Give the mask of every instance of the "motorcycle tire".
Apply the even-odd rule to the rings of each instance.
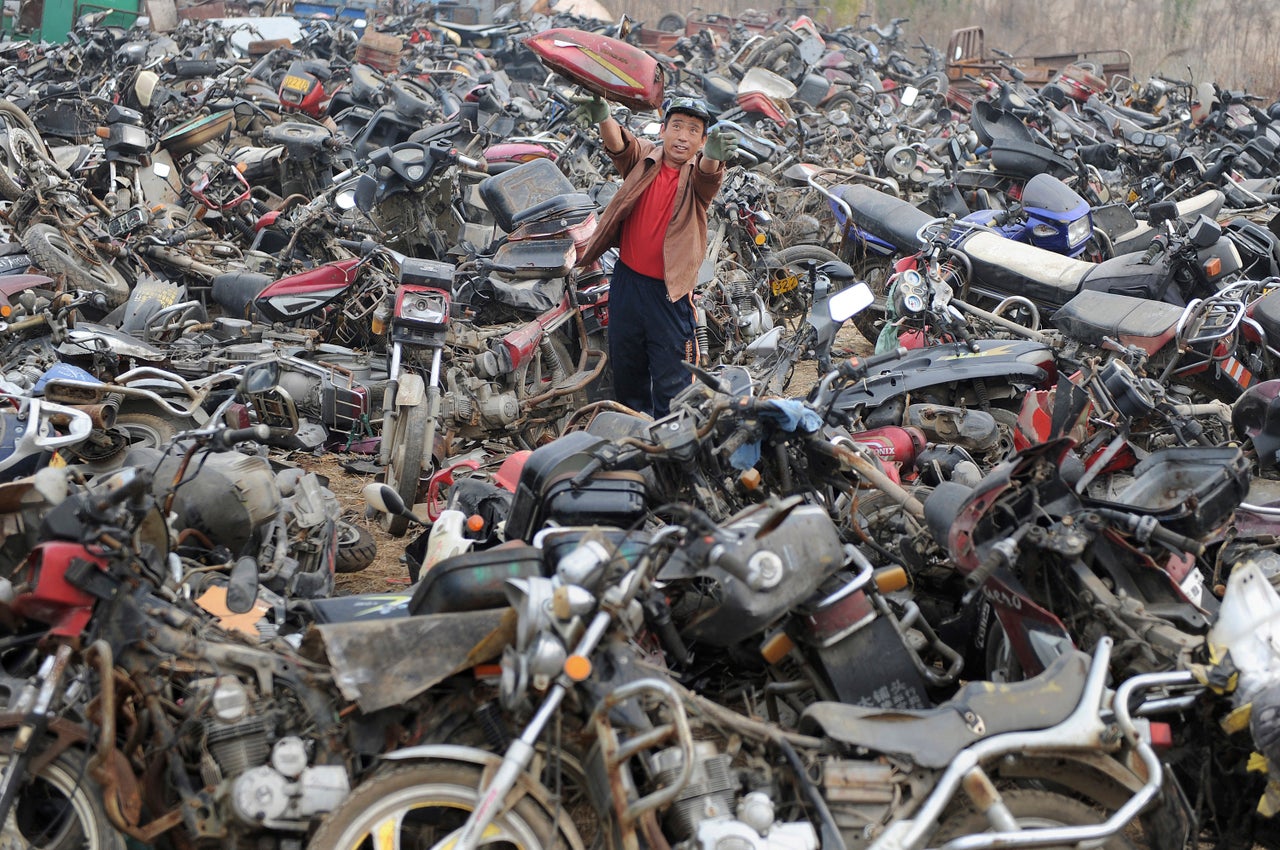
[[[379,839],[393,838],[380,833],[390,823],[399,832],[394,837],[396,846],[433,847],[461,827],[479,800],[483,774],[482,766],[452,762],[425,762],[390,769],[372,776],[355,788],[324,820],[308,844],[309,850],[348,850],[352,848],[379,846],[373,833],[379,829]],[[574,847],[576,842],[561,834],[551,816],[527,794],[497,816],[485,836],[486,843],[497,841],[516,850],[543,850],[554,845]]]
[[[1026,829],[1078,826],[1100,823],[1107,816],[1104,812],[1072,797],[1050,791],[1014,788],[1001,790],[1001,797],[1021,828]],[[938,830],[930,841],[930,846],[939,846],[954,838],[991,831],[986,816],[966,803],[942,818]],[[1112,836],[1101,846],[1107,850],[1134,850],[1135,845],[1124,833]]]
[[[25,775],[3,829],[3,843],[8,846],[40,848],[46,850],[126,850],[123,838],[112,826],[103,807],[103,788],[89,777],[87,767],[88,754],[68,749],[49,763],[35,776]],[[12,747],[12,737],[0,741],[0,769],[7,765]]]
[[[337,552],[335,558],[335,571],[344,574],[355,573],[366,569],[375,559],[377,552],[377,545],[372,535],[366,530],[349,522],[340,520],[338,526]]]
[[[686,27],[686,19],[682,14],[675,12],[668,12],[660,17],[655,25],[656,29],[663,32],[679,33],[684,34]]]
[[[428,433],[433,431],[427,406],[425,402],[401,410],[396,417],[391,437],[392,445],[389,464],[385,469],[385,483],[395,489],[407,506],[412,507],[416,502],[422,471],[429,458],[427,445]],[[409,527],[409,520],[401,516],[383,515],[381,522],[386,531],[396,537],[403,536]]]
[[[164,450],[171,444],[180,429],[172,421],[156,415],[132,411],[118,413],[113,427],[124,431],[128,437],[130,446]]]
[[[32,159],[42,159],[47,162],[51,159],[48,150],[38,129],[24,111],[10,102],[0,100],[0,123],[8,136],[0,144],[0,197],[15,202],[31,184],[25,168]]]
[[[109,307],[113,308],[127,301],[130,290],[130,281],[104,257],[96,251],[92,264],[86,261],[79,250],[72,246],[65,235],[56,227],[47,223],[36,223],[27,228],[20,241],[36,265],[53,277],[63,277],[68,288],[101,292],[106,296]]]
[[[859,279],[865,281],[870,288],[875,299],[870,306],[856,314],[852,319],[853,324],[866,340],[874,346],[879,333],[876,323],[885,318],[888,281],[892,271],[893,260],[888,257],[870,256],[853,263],[853,267]]]
[[[806,262],[812,259],[820,263],[840,260],[836,254],[818,245],[802,244],[792,246],[777,252],[765,259],[768,272],[769,291],[766,303],[775,323],[783,325],[792,331],[798,330],[812,302],[812,293],[808,291]],[[775,296],[772,289],[775,280],[788,278],[793,275],[798,276],[799,284],[791,291]],[[833,286],[831,294],[839,290]]]

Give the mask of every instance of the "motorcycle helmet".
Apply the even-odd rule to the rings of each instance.
[[[1280,452],[1280,379],[1273,379],[1256,384],[1241,395],[1232,407],[1232,427],[1238,437],[1251,440],[1257,453],[1259,468],[1263,471],[1276,468],[1280,463],[1277,456]]]

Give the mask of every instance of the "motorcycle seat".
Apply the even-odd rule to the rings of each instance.
[[[1073,338],[1091,345],[1100,346],[1107,337],[1126,345],[1136,345],[1151,355],[1157,351],[1175,335],[1177,323],[1184,309],[1172,304],[1107,292],[1086,290],[1079,293],[1054,313],[1051,318],[1052,324]],[[1276,309],[1280,313],[1280,302]]]
[[[50,152],[55,163],[64,170],[70,172],[78,171],[88,160],[92,152],[92,148],[87,145],[65,145],[50,147]]]
[[[1267,343],[1272,347],[1276,347],[1277,341],[1280,341],[1280,290],[1264,296],[1252,305],[1250,313],[1251,317],[1258,322],[1267,335]]]
[[[952,762],[961,751],[978,740],[1008,732],[1042,730],[1063,722],[1075,709],[1084,690],[1091,659],[1079,651],[1061,655],[1042,673],[1030,680],[1012,683],[973,681],[962,687],[953,698],[933,709],[915,710],[859,706],[833,702],[816,702],[804,711],[800,721],[800,732],[818,734],[851,747],[860,747],[871,751],[902,756],[927,769],[943,769]]]
[[[975,287],[988,286],[1006,294],[1022,295],[1038,302],[1045,302],[1056,305],[1063,304],[1079,291],[1087,274],[1095,268],[1094,264],[1072,258],[985,232],[978,232],[964,241],[962,249],[971,261]]]
[[[892,196],[866,185],[847,184],[834,187],[833,192],[850,206],[854,223],[857,227],[906,251],[913,251],[919,248],[917,232],[933,218],[908,202]]]
[[[1177,203],[1179,221],[1193,222],[1202,214],[1212,218],[1216,217],[1225,204],[1226,197],[1222,191],[1217,189],[1209,189]],[[1149,246],[1157,231],[1145,221],[1139,221],[1133,228],[1112,237],[1113,253],[1115,256],[1144,250]]]
[[[566,193],[553,196],[516,213],[512,217],[512,224],[518,226],[527,222],[533,222],[554,218],[580,216],[585,213],[595,211],[596,205],[589,195],[582,193]]]

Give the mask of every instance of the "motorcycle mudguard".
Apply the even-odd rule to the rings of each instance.
[[[396,393],[396,407],[409,407],[416,406],[424,402],[426,395],[425,383],[421,376],[415,373],[403,373],[400,377]]]
[[[553,28],[526,38],[523,42],[546,67],[605,99],[639,110],[660,108],[664,93],[664,77],[662,68],[652,56],[635,46],[604,35],[565,28]]]
[[[315,627],[334,675],[334,680],[345,698],[356,702],[365,713],[403,704],[449,676],[498,657],[506,645],[513,642],[514,618],[507,616],[508,608],[320,625]],[[430,652],[416,651],[430,647]]]
[[[1052,352],[1046,345],[1026,340],[980,340],[976,354],[959,345],[934,346],[913,351],[895,363],[892,371],[872,376],[841,391],[833,407],[836,411],[865,414],[892,400],[935,387],[954,393],[952,385],[975,381],[998,382],[1025,387],[1042,387],[1056,380]]]

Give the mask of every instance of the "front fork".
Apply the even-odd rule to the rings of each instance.
[[[390,436],[393,432],[396,417],[400,415],[397,409],[397,399],[403,354],[402,343],[393,341],[390,352],[389,376],[384,395],[383,423],[379,454],[379,465],[389,466],[391,446]],[[432,425],[428,446],[430,452],[430,441],[434,436],[434,428],[439,412],[441,398],[440,385],[440,372],[442,361],[442,347],[433,348],[429,382],[427,389],[428,417]]]
[[[27,683],[14,705],[14,713],[24,713],[24,718],[14,738],[9,759],[0,775],[0,823],[6,822],[33,757],[38,754],[37,743],[46,729],[55,695],[61,691],[61,681],[71,656],[71,646],[64,644],[58,647],[56,655],[45,657],[36,676]]]

